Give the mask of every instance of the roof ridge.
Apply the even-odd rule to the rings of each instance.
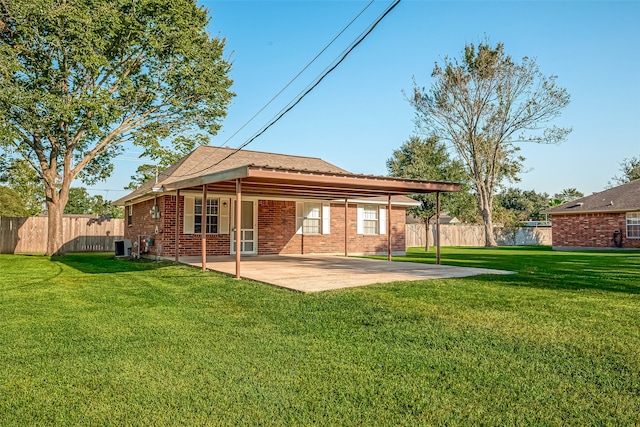
[[[289,154],[266,151],[252,150],[241,149],[237,149],[230,147],[207,145],[203,144],[196,148],[197,149],[202,147],[209,148],[213,148],[234,151],[252,153],[270,154],[274,155],[290,157],[302,158],[318,160],[328,163],[330,163],[320,157],[314,156],[308,156]]]

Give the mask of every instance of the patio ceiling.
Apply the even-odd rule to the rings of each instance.
[[[236,193],[236,180],[240,179],[242,183],[242,190],[243,194],[311,198],[330,200],[361,197],[361,198],[394,195],[407,195],[423,193],[460,191],[461,185],[457,183],[433,181],[426,181],[387,177],[307,171],[262,167],[247,165],[219,172],[177,181],[163,185],[163,191],[188,190],[188,189],[199,190],[206,184],[208,191],[223,193]]]

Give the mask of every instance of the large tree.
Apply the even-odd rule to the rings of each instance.
[[[569,95],[565,89],[558,86],[554,76],[546,77],[541,73],[535,61],[526,57],[518,64],[510,56],[505,54],[503,43],[492,46],[486,41],[477,45],[467,44],[459,59],[445,57],[442,64],[436,63],[432,73],[434,81],[428,91],[414,82],[413,93],[409,100],[416,111],[416,121],[420,129],[432,135],[436,135],[453,146],[466,168],[477,196],[477,207],[484,223],[485,245],[496,246],[492,216],[494,195],[499,184],[505,180],[517,180],[524,158],[518,155],[517,142],[557,143],[565,139],[571,129],[545,126],[552,120],[558,117],[569,102]]]
[[[62,250],[62,216],[72,182],[78,178],[89,185],[109,175],[113,168],[111,160],[127,142],[144,147],[183,133],[216,133],[232,96],[228,74],[231,65],[223,56],[224,40],[210,37],[206,31],[208,20],[207,11],[190,0],[0,0],[0,148],[5,156],[20,157],[27,161],[43,182],[49,219],[47,255],[60,254]]]
[[[467,184],[468,178],[463,166],[459,161],[452,159],[445,145],[437,137],[421,138],[417,136],[411,136],[401,147],[393,152],[392,157],[387,160],[387,170],[391,176],[415,179],[447,181],[459,182],[463,184],[463,191],[454,193],[443,193],[441,197],[441,209],[462,219],[468,219],[470,206],[473,206],[473,195],[469,193]],[[426,251],[429,247],[429,225],[436,214],[436,202],[434,194],[420,194],[413,196],[421,205],[407,210],[421,220],[427,227]]]

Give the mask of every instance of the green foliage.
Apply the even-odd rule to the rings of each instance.
[[[485,238],[488,246],[495,246],[492,229],[493,200],[497,187],[506,180],[516,181],[524,160],[518,153],[517,142],[557,143],[565,139],[571,129],[546,127],[547,123],[558,117],[569,102],[569,94],[556,84],[556,78],[543,76],[534,60],[524,57],[519,64],[505,54],[503,44],[499,43],[494,47],[486,41],[477,45],[467,44],[459,60],[445,57],[442,64],[436,64],[432,73],[433,83],[428,91],[414,82],[413,93],[409,101],[416,111],[416,123],[420,129],[429,135],[436,135],[454,148],[466,169],[477,196],[478,210],[485,224]]]
[[[0,412],[3,425],[452,425],[635,425],[639,423],[640,329],[640,251],[558,252],[545,248],[444,248],[441,257],[448,264],[511,270],[519,274],[394,283],[313,294],[303,294],[164,262],[115,260],[111,254],[73,254],[63,258],[0,255],[0,291],[3,300],[0,321]],[[434,263],[435,256],[413,248],[403,260]]]
[[[176,137],[170,146],[164,145],[157,141],[148,145],[140,156],[151,160],[155,164],[143,164],[137,168],[135,175],[131,176],[131,181],[126,188],[134,190],[150,179],[154,179],[157,173],[161,172],[184,157],[200,145],[206,145],[208,141],[207,137],[201,134],[197,134],[188,138],[183,136]]]
[[[509,188],[497,195],[496,200],[498,206],[510,213],[514,225],[526,221],[541,221],[546,219],[545,214],[542,212],[549,207],[549,196],[545,193],[538,194],[533,190],[523,190],[516,188]]]
[[[223,58],[224,40],[210,37],[205,30],[209,20],[205,9],[194,0],[71,0],[62,2],[51,0],[13,0],[0,2],[0,150],[5,157],[25,159],[43,181],[50,219],[50,230],[61,230],[60,213],[64,209],[71,184],[77,177],[89,185],[106,177],[113,171],[112,160],[126,142],[145,148],[177,135],[203,132],[211,135],[217,132],[233,94],[230,90],[230,63]],[[61,236],[56,235],[54,242],[49,242],[49,254],[61,247]]]
[[[44,204],[44,187],[42,181],[33,168],[23,159],[16,159],[10,160],[6,159],[0,159],[0,182],[6,183],[7,185],[21,195],[28,216],[35,216],[42,212]]]
[[[86,189],[82,187],[76,188],[71,187],[69,191],[69,200],[65,208],[64,213],[71,214],[90,214],[94,212],[91,212],[93,202]]]
[[[461,162],[451,159],[450,155],[445,144],[439,141],[438,137],[431,137],[424,139],[417,136],[411,136],[398,150],[394,150],[391,158],[387,160],[387,170],[391,176],[425,180],[460,182],[463,186],[462,191],[457,193],[441,193],[441,210],[463,221],[471,222],[475,219],[474,202],[474,196],[469,192],[468,177]],[[435,194],[420,194],[412,197],[421,202],[421,206],[408,209],[410,213],[426,222],[431,221],[436,214],[436,205]]]
[[[24,205],[24,203],[18,192],[8,187],[0,186],[0,217],[4,216],[7,217],[24,217],[29,216],[28,211]]]
[[[584,197],[583,193],[574,188],[567,188],[562,190],[562,192],[554,194],[549,203],[550,206],[556,206],[562,204]]]
[[[87,192],[86,188],[80,187],[75,188],[70,188],[69,195],[69,200],[63,213],[72,214],[110,215],[113,218],[124,218],[124,209],[121,207],[113,206],[110,201],[106,200],[100,195],[96,195],[92,196]]]
[[[609,184],[609,187],[613,187],[619,185],[638,179],[640,179],[640,156],[623,159],[623,160],[620,164],[620,170],[623,174],[620,176],[615,176]]]

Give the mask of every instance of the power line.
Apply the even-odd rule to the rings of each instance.
[[[194,172],[192,170],[187,174],[174,177],[182,177],[191,175],[194,173],[198,173],[217,165],[234,155],[249,145],[276,123],[299,103],[327,77],[332,72],[338,67],[357,46],[361,44],[364,40],[391,11],[399,4],[401,0],[395,0],[376,20],[373,24],[356,39],[342,54],[337,60],[334,60],[334,64],[325,69],[321,75],[304,90],[297,97],[286,106],[266,125],[259,131],[232,152],[212,165],[203,168]]]
[[[283,110],[256,134],[240,146],[234,151],[214,164],[213,166],[217,165],[243,149],[264,133],[287,113],[291,110],[329,75],[333,71],[344,61],[347,57],[376,27],[399,3],[401,0],[397,0],[388,7],[376,21],[372,24],[368,30],[357,39],[342,55],[338,61],[321,75],[316,81]]]
[[[321,74],[319,78],[313,83],[287,107],[277,115],[278,116],[265,126],[260,131],[230,154],[216,163],[214,166],[241,150],[250,144],[283,117],[287,113],[292,109],[317,86],[346,59],[349,54],[371,33],[382,20],[387,15],[399,4],[400,0],[396,0],[393,4],[388,7],[383,13],[370,27],[367,31],[363,34],[346,50],[335,64]]]
[[[137,158],[122,156],[117,156],[113,158],[115,159],[113,160],[120,160],[136,162],[143,163],[148,163],[147,161],[143,160],[140,158],[139,157]]]
[[[341,36],[365,11],[373,4],[375,0],[371,0],[335,37],[298,73],[279,91],[259,110],[236,131],[220,145],[225,145],[260,114],[263,111],[296,80]]]
[[[306,65],[281,89],[261,108],[238,129],[206,157],[200,162],[204,162],[209,158],[213,156],[218,150],[224,146],[250,123],[262,112],[276,99],[296,80],[341,36],[365,11],[373,4],[375,0],[371,0],[335,37]],[[195,165],[191,169],[179,177],[187,176],[193,173],[198,173],[206,169],[204,169],[192,172]]]

